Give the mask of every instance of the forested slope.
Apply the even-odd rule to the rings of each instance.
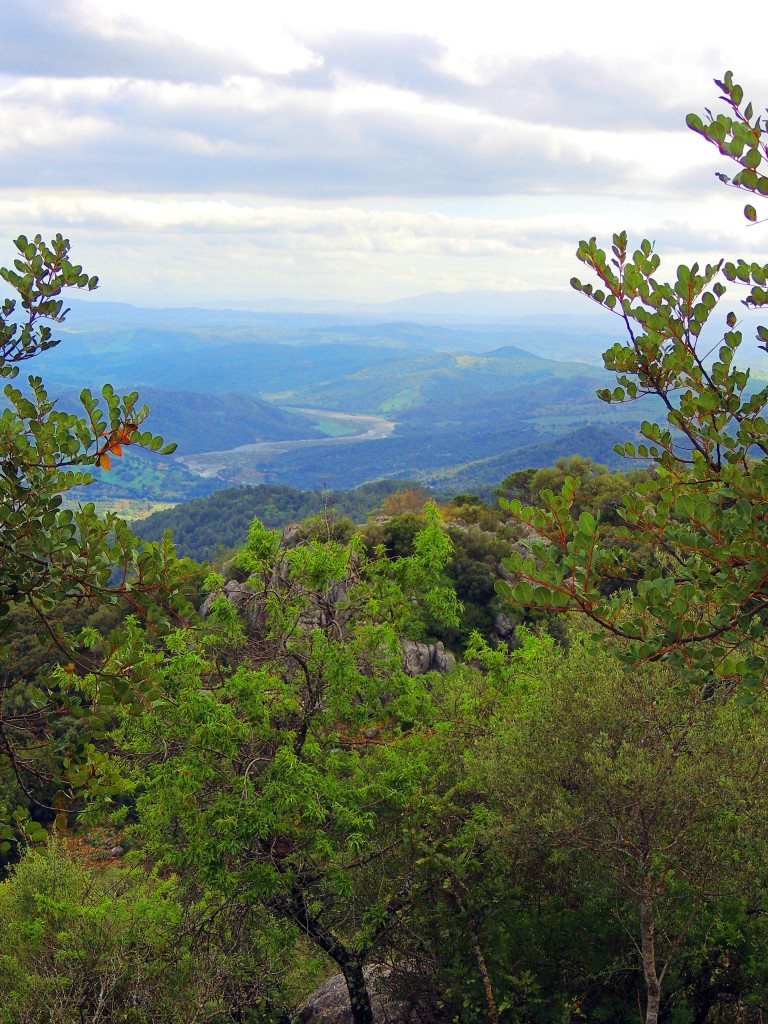
[[[371,512],[380,507],[386,496],[408,487],[408,482],[397,480],[365,485],[350,491],[307,491],[280,485],[263,484],[218,490],[209,497],[189,501],[169,510],[154,513],[134,526],[135,532],[147,541],[159,541],[166,530],[170,530],[178,553],[200,560],[209,559],[219,551],[237,547],[244,543],[252,520],[257,517],[269,527],[281,527],[332,508],[337,514],[349,516],[356,522],[363,522]]]

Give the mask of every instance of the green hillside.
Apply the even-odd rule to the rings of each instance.
[[[512,472],[528,468],[542,468],[550,465],[561,458],[576,455],[590,458],[614,470],[626,470],[631,467],[626,460],[615,452],[614,446],[627,440],[626,426],[600,426],[588,425],[564,433],[546,436],[513,450],[465,464],[429,471],[419,475],[419,479],[424,485],[448,491],[481,490],[492,482],[501,479]]]
[[[314,427],[312,419],[299,413],[282,409],[271,403],[252,395],[238,394],[217,394],[160,389],[153,387],[140,387],[140,402],[148,406],[151,414],[146,423],[148,428],[176,441],[179,453],[188,454],[227,448],[240,444],[271,440],[308,438],[324,436]],[[79,404],[79,391],[72,388],[59,386],[51,390],[63,408],[77,408]]]

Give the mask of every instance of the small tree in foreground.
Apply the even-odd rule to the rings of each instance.
[[[359,535],[350,542],[310,540],[283,550],[279,536],[254,521],[247,544],[234,563],[247,582],[229,589],[241,606],[240,615],[222,594],[213,600],[203,630],[185,630],[168,639],[169,655],[157,667],[165,696],[149,715],[126,719],[121,740],[133,769],[140,822],[133,833],[160,866],[177,869],[229,905],[253,909],[265,919],[291,926],[297,941],[309,941],[344,974],[355,1024],[371,1024],[373,1018],[364,967],[388,949],[422,884],[422,849],[429,839],[438,782],[430,752],[436,708],[429,688],[403,671],[400,637],[421,629],[420,615],[439,614],[456,622],[456,604],[440,577],[451,546],[431,507],[410,556],[392,561],[380,552],[368,558]],[[129,660],[144,659],[139,635]],[[224,581],[214,576],[209,582],[216,592]]]
[[[654,479],[637,485],[624,499],[620,539],[653,546],[657,556],[653,565],[632,555],[635,544],[609,548],[601,542],[601,528],[589,511],[571,516],[579,481],[569,478],[559,494],[543,491],[544,509],[524,508],[520,501],[502,499],[502,505],[539,535],[528,556],[515,554],[505,563],[519,581],[498,583],[498,589],[512,604],[581,612],[622,642],[621,650],[634,662],[662,657],[685,673],[740,677],[744,687],[740,700],[749,700],[764,682],[768,668],[765,651],[768,615],[768,422],[764,415],[768,391],[735,362],[742,337],[734,310],[727,312],[724,332],[715,334],[709,322],[726,293],[725,280],[748,288],[744,304],[750,308],[768,304],[768,266],[744,261],[678,267],[674,281],[659,278],[661,261],[648,240],[632,251],[624,232],[615,235],[608,253],[593,239],[580,242],[577,256],[597,278],[597,286],[573,278],[573,287],[622,320],[627,338],[604,353],[605,367],[617,375],[617,386],[597,393],[606,402],[627,402],[654,395],[666,411],[666,426],[646,420],[641,428],[642,441],[617,447],[624,456],[656,464]],[[743,93],[728,72],[719,85],[731,115],[688,116],[688,124],[741,166],[729,184],[761,195],[768,195],[768,178],[758,172],[768,153],[765,141],[766,121],[742,105]],[[768,350],[768,327],[756,328],[760,346]],[[747,220],[757,219],[753,206],[745,207]]]

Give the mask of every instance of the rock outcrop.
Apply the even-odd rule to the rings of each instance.
[[[438,1006],[435,995],[424,976],[387,965],[375,964],[366,968],[364,972],[371,1000],[375,1024],[442,1024],[448,1019]],[[346,985],[343,976],[339,974],[330,978],[316,989],[299,1008],[292,1020],[297,1024],[354,1024]]]
[[[417,676],[430,671],[437,671],[443,673],[449,672],[455,664],[455,656],[450,652],[446,651],[442,641],[431,644],[405,639],[401,639],[403,670],[411,676]]]
[[[403,670],[413,677],[431,671],[447,673],[455,666],[455,656],[445,649],[443,642],[429,643],[401,639]],[[246,584],[230,579],[223,585],[223,596],[236,609],[243,620],[249,637],[257,642],[263,638],[265,626],[262,602],[257,592]],[[332,606],[344,598],[347,588],[347,581],[341,581],[328,590],[326,608],[311,604],[301,616],[302,627],[309,630],[315,627],[324,628],[329,624]],[[222,595],[210,595],[200,608],[203,619],[209,614],[213,600]],[[286,581],[280,574],[285,572],[285,566],[278,566],[275,572],[275,584]]]
[[[223,595],[231,605],[239,611],[242,611],[254,597],[254,591],[246,585],[235,580],[228,580],[223,587]],[[204,618],[209,614],[212,603],[221,595],[217,593],[208,595],[202,605],[200,611],[201,616]]]
[[[515,621],[503,612],[497,612],[494,618],[494,629],[497,636],[504,640],[509,640],[514,638],[515,632]]]

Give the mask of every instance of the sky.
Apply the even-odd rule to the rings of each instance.
[[[685,128],[685,114],[719,105],[713,80],[730,68],[758,109],[768,104],[768,80],[761,32],[726,31],[727,20],[681,4],[604,5],[551,2],[516,6],[488,0],[452,5],[431,0],[345,0],[219,1],[201,6],[167,0],[17,0],[4,6],[0,106],[4,156],[0,165],[0,264],[8,264],[16,235],[60,232],[73,241],[75,259],[101,280],[100,299],[145,305],[246,304],[272,298],[382,302],[433,291],[563,289],[580,267],[573,256],[579,239],[627,228],[633,239],[651,238],[672,272],[680,260],[760,257],[768,227],[746,225],[741,213],[745,198],[715,181],[715,171],[728,169],[715,150]]]

